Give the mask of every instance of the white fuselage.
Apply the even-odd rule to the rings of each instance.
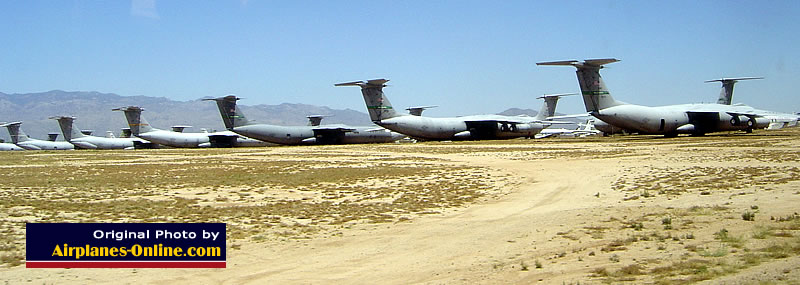
[[[653,107],[625,104],[602,109],[596,112],[592,112],[592,115],[601,120],[616,127],[648,134],[693,133],[702,133],[720,131],[745,130],[764,123],[764,121],[751,122],[750,118],[739,114],[751,114],[755,109],[745,105],[699,104],[687,104]]]
[[[523,137],[532,137],[545,127],[533,117],[521,116],[479,115],[445,118],[437,118],[409,115],[405,115],[382,120],[375,123],[390,130],[416,138],[426,140],[478,139],[503,139]]]
[[[22,148],[29,150],[74,150],[74,145],[69,142],[63,141],[57,141],[59,142],[42,140],[33,139],[29,139],[23,142],[18,142],[17,145]]]
[[[182,148],[186,148],[209,147],[210,145],[209,133],[182,133],[157,129],[148,132],[140,133],[136,136],[150,142],[171,147]]]
[[[148,142],[138,138],[110,138],[91,136],[85,136],[83,137],[70,139],[70,143],[74,145],[79,148],[90,149],[134,149],[134,142],[137,141],[142,143],[146,143]]]
[[[254,124],[235,127],[231,130],[235,133],[267,142],[286,145],[339,143],[344,144],[367,143],[379,143],[392,142],[403,138],[404,136],[396,133],[388,132],[376,126],[366,127],[353,127],[341,125],[297,126],[282,126],[262,124]],[[331,133],[330,136],[336,137],[331,141],[327,141],[324,134],[320,134],[328,130],[334,131],[336,128],[349,130],[338,134]]]

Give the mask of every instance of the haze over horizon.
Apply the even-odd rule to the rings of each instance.
[[[183,2],[148,0],[106,2],[70,1],[32,1],[0,3],[0,15],[5,23],[0,27],[6,43],[0,49],[0,88],[0,93],[31,93],[51,90],[94,91],[131,96],[140,95],[186,101],[208,96],[234,94],[247,99],[247,105],[297,103],[365,111],[364,104],[357,88],[332,87],[337,82],[383,78],[391,79],[385,91],[397,109],[415,105],[440,105],[425,115],[450,116],[499,112],[514,107],[538,110],[542,102],[534,98],[546,93],[577,92],[578,86],[573,67],[536,67],[538,61],[615,57],[623,60],[602,71],[611,93],[619,100],[650,106],[698,102],[715,102],[721,86],[702,81],[724,77],[763,76],[767,79],[738,83],[733,100],[763,109],[787,112],[800,112],[800,100],[794,99],[794,83],[800,75],[796,48],[800,43],[797,15],[800,10],[800,1],[753,2],[749,1],[579,1],[571,2],[505,1],[365,1],[355,2],[317,1],[231,1]],[[557,110],[562,113],[584,112],[579,95],[562,99]]]

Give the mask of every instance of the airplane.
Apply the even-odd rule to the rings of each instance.
[[[371,120],[376,124],[419,140],[471,140],[494,139],[507,139],[523,137],[533,137],[543,129],[549,126],[552,122],[546,122],[546,112],[540,112],[536,117],[524,116],[476,115],[459,117],[437,118],[421,116],[422,109],[417,116],[415,108],[409,108],[412,114],[402,114],[395,111],[382,89],[389,80],[385,79],[376,79],[365,81],[358,81],[334,84],[337,86],[360,86]]]
[[[13,122],[0,125],[0,127],[6,127],[13,143],[22,148],[29,150],[70,150],[74,149],[74,145],[65,141],[56,142],[54,137],[53,141],[47,140],[39,140],[28,137],[21,129],[21,122]]]
[[[744,105],[701,104],[685,104],[654,107],[630,104],[616,100],[612,97],[599,72],[604,65],[620,61],[612,58],[610,59],[593,59],[582,61],[574,60],[536,63],[540,65],[572,66],[577,68],[577,75],[586,110],[593,116],[613,126],[628,130],[633,130],[642,134],[659,134],[668,137],[674,137],[681,134],[701,135],[712,132],[740,130],[750,132],[754,129],[764,128],[768,126],[769,120],[753,112],[751,107]]]
[[[792,127],[797,125],[800,120],[800,116],[793,114],[762,110],[754,109],[754,112],[771,121],[770,122],[766,129],[772,130],[776,129],[780,129],[784,127]],[[719,104],[728,105],[732,105],[732,99],[734,86],[736,82],[743,80],[764,79],[763,77],[743,77],[739,78],[725,78],[705,81],[706,83],[711,82],[722,82],[722,87],[719,98],[717,102]],[[737,106],[742,104],[733,104]]]
[[[591,118],[587,119],[586,123],[579,123],[577,129],[550,128],[543,129],[540,133],[535,136],[535,138],[544,138],[557,136],[560,137],[584,137],[596,135],[603,132],[593,127],[597,119]]]
[[[152,143],[138,138],[109,138],[85,135],[77,128],[73,125],[74,117],[64,116],[49,117],[58,121],[65,140],[71,143],[78,148],[89,149],[134,149],[136,146],[141,147],[152,147]]]
[[[742,77],[738,78],[725,78],[705,81],[706,83],[711,82],[722,82],[722,88],[716,104],[728,105],[732,105],[733,88],[736,82],[744,80],[748,80],[763,79],[763,77]],[[598,130],[602,131],[604,135],[623,133],[635,133],[635,130],[626,130],[598,120],[595,126]],[[797,117],[790,114],[779,114],[782,115],[788,115],[790,119],[785,119],[786,116],[782,116],[775,118],[770,118],[770,116],[776,116],[768,114],[763,117],[771,120],[771,122],[767,128],[768,129],[773,129],[783,127],[784,124],[789,125],[792,119]],[[763,111],[767,113],[775,113],[768,111]]]
[[[216,101],[223,121],[227,129],[241,135],[272,143],[287,145],[314,144],[343,144],[366,143],[384,143],[397,141],[405,136],[376,126],[364,127],[355,127],[340,125],[296,126],[281,126],[265,124],[257,124],[247,120],[241,110],[237,108],[236,101],[240,99],[232,95],[210,99],[202,99],[206,101]]]
[[[133,136],[147,140],[154,143],[171,147],[182,148],[215,147],[252,146],[266,146],[270,144],[259,141],[242,137],[239,135],[231,132],[201,133],[182,133],[183,129],[190,126],[173,126],[171,131],[154,128],[147,122],[141,114],[144,109],[137,106],[129,106],[112,109],[112,111],[123,111]]]

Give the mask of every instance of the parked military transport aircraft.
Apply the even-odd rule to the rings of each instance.
[[[282,126],[263,124],[256,124],[247,120],[236,104],[237,96],[230,95],[212,99],[202,99],[209,101],[216,101],[222,118],[227,129],[239,134],[268,142],[287,145],[310,144],[341,144],[364,143],[379,143],[392,142],[400,139],[405,136],[376,126],[366,127],[355,127],[340,125],[296,126]]]
[[[113,109],[113,111],[123,111],[129,125],[132,135],[149,141],[155,143],[171,147],[184,148],[211,147],[250,146],[266,146],[270,144],[264,142],[243,137],[237,134],[228,131],[224,132],[207,133],[183,133],[182,130],[189,126],[172,126],[173,131],[169,131],[153,128],[144,118],[141,114],[144,109],[137,106],[129,106]]]
[[[0,127],[6,127],[13,143],[22,148],[29,150],[70,150],[74,149],[74,145],[66,141],[58,142],[54,141],[33,139],[27,136],[20,127],[21,122],[14,122],[1,125]]]
[[[784,127],[789,127],[796,126],[800,120],[800,116],[793,114],[762,110],[757,109],[753,109],[753,112],[764,117],[770,121],[767,129],[780,129]],[[722,82],[722,87],[719,98],[717,102],[718,104],[731,105],[732,101],[733,91],[735,83],[742,80],[763,79],[763,77],[744,77],[740,78],[726,78],[704,81],[707,82]],[[741,106],[741,104],[732,104],[737,105]]]
[[[0,143],[0,151],[20,151],[25,150],[11,143]]]
[[[550,128],[543,129],[540,133],[535,136],[535,138],[560,137],[584,137],[596,135],[602,132],[594,127],[594,123],[596,119],[590,118],[584,123],[579,124],[577,129]]]
[[[134,149],[135,145],[139,145],[146,148],[153,146],[150,142],[137,138],[109,138],[86,135],[80,132],[78,128],[74,127],[73,122],[75,118],[66,116],[56,116],[50,118],[57,120],[60,126],[64,139],[79,148],[90,149]]]
[[[769,124],[769,120],[753,112],[750,106],[742,106],[715,104],[687,104],[652,107],[630,104],[615,100],[608,90],[599,72],[604,65],[619,61],[615,59],[593,59],[580,62],[575,60],[537,63],[537,65],[560,65],[573,66],[577,68],[577,75],[586,110],[593,116],[609,124],[628,130],[634,130],[643,134],[660,134],[670,137],[680,134],[687,134],[700,135],[711,132],[743,130],[748,132],[758,128],[764,128]]]
[[[421,112],[426,107],[409,108],[412,114],[402,114],[395,111],[382,89],[389,80],[383,79],[350,82],[335,84],[335,86],[360,86],[371,120],[376,124],[391,130],[405,134],[416,139],[427,140],[470,140],[493,139],[508,139],[522,137],[533,137],[551,123],[545,121],[547,112],[540,112],[536,117],[524,116],[480,115],[444,118],[422,117]]]

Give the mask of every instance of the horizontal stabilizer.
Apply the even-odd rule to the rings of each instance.
[[[562,97],[566,96],[577,95],[577,93],[561,93],[559,94],[545,94],[542,96],[536,98],[539,99],[543,99],[549,97]]]
[[[386,82],[390,81],[386,79],[372,79],[374,80],[362,81],[357,81],[341,83],[336,84],[333,86],[359,86],[363,87],[376,86],[384,86]]]
[[[571,66],[579,63],[579,61],[575,60],[568,60],[566,61],[557,61],[547,62],[543,62],[535,63],[538,65],[560,65]]]
[[[435,105],[430,105],[432,106],[419,106],[409,107],[405,109],[408,110],[411,115],[417,116],[421,116],[422,112],[427,109],[432,108],[439,107]]]
[[[738,78],[724,78],[712,80],[703,81],[707,83],[712,82],[732,82],[744,80],[751,80],[760,79],[764,79],[764,77],[742,77]]]
[[[144,111],[144,109],[140,107],[136,106],[128,106],[124,107],[121,107],[112,109],[112,111]]]
[[[406,110],[417,109],[426,109],[438,107],[438,105],[432,105],[428,106],[414,106],[406,108]]]
[[[209,101],[228,100],[239,100],[244,99],[236,96],[237,95],[230,94],[225,96],[214,98],[209,98],[201,99],[201,101]]]
[[[607,59],[591,59],[583,61],[571,60],[564,61],[542,62],[537,63],[537,65],[541,65],[572,66],[578,67],[591,66],[595,66],[599,67],[603,65],[620,61],[620,60],[612,58]]]
[[[22,122],[18,121],[16,122],[4,123],[0,123],[0,127],[5,127],[13,125],[21,125]]]

